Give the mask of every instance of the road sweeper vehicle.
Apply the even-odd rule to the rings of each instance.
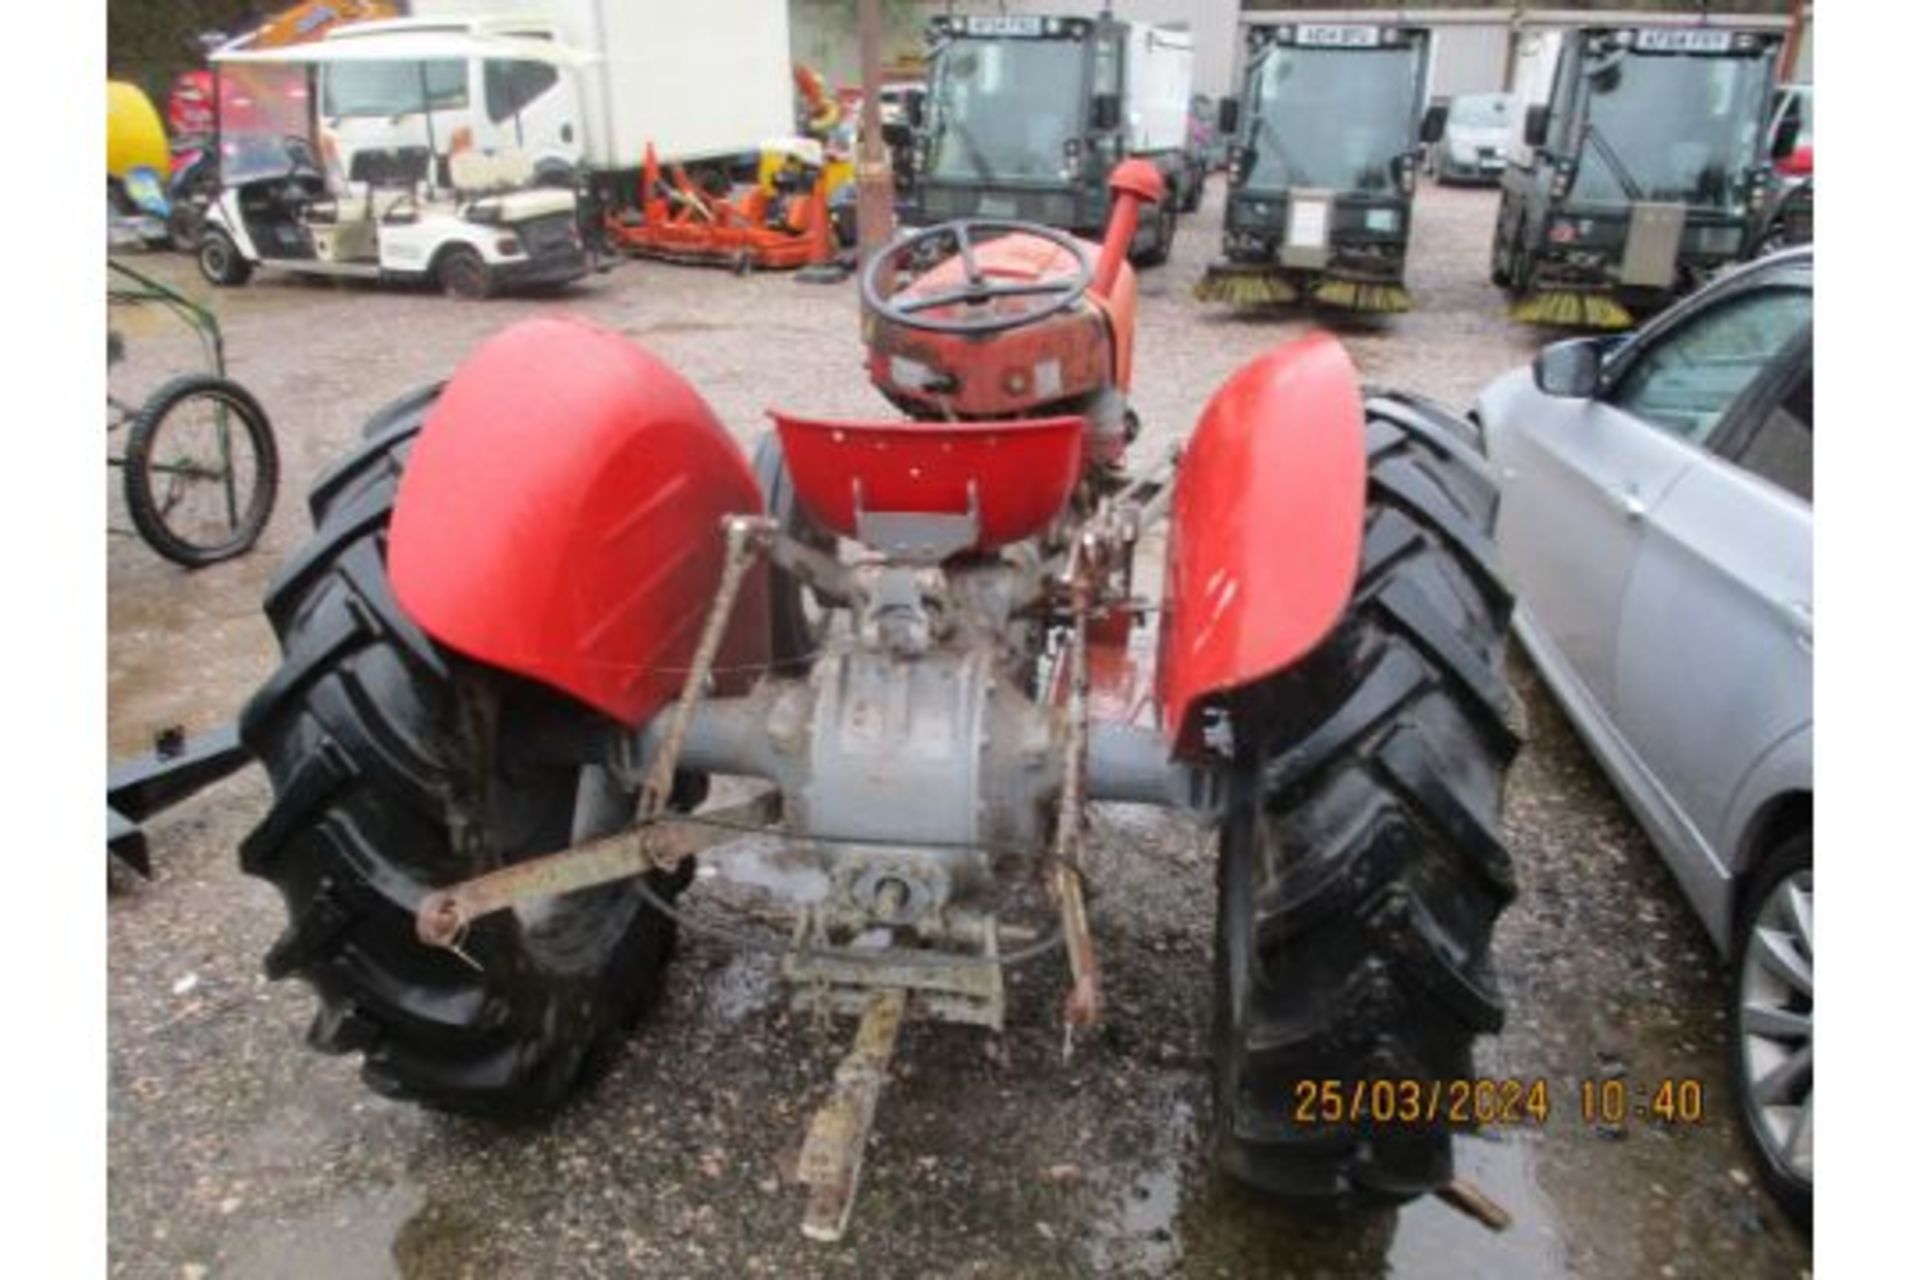
[[[244,120],[222,116],[218,123],[220,191],[205,213],[197,252],[202,274],[217,286],[241,285],[261,266],[309,276],[437,284],[455,297],[483,298],[505,289],[563,285],[588,270],[573,191],[534,188],[532,165],[521,152],[444,151],[432,128],[432,112],[420,112],[420,144],[357,149],[343,167],[335,140],[314,114],[314,86],[319,68],[347,63],[407,67],[423,95],[431,83],[428,61],[392,62],[393,45],[325,40],[266,51],[226,49],[213,54],[212,65],[224,84],[215,100],[247,102]],[[566,53],[521,40],[513,50],[523,58],[565,58]],[[477,55],[507,42],[463,37]]]
[[[1122,800],[1170,807],[1217,832],[1220,893],[1213,1030],[1218,1159],[1257,1187],[1325,1202],[1402,1201],[1434,1190],[1498,1216],[1452,1174],[1451,1128],[1471,1115],[1472,1043],[1503,1020],[1488,937],[1515,884],[1499,821],[1504,774],[1517,745],[1503,660],[1511,604],[1487,540],[1497,493],[1465,425],[1417,398],[1362,393],[1343,347],[1323,333],[1254,357],[1214,394],[1179,454],[1140,466],[1129,457],[1137,284],[1125,250],[1165,184],[1149,163],[1114,170],[1111,224],[1097,246],[1042,225],[966,218],[906,233],[872,256],[860,277],[870,378],[900,415],[853,421],[778,409],[750,458],[687,381],[629,338],[576,319],[530,318],[493,336],[445,381],[391,404],[312,493],[315,536],[275,577],[265,605],[286,657],[244,710],[242,738],[271,774],[273,805],[240,849],[242,868],[279,886],[289,918],[265,965],[319,993],[312,1044],[364,1057],[364,1079],[385,1095],[494,1115],[553,1108],[598,1070],[665,983],[676,928],[777,956],[798,1007],[860,1019],[853,1046],[800,1150],[807,1235],[839,1238],[904,1018],[985,1027],[1046,1016],[1006,998],[1013,965],[1061,964],[1068,1045],[1102,1017],[1100,886],[1087,854],[1089,805]],[[771,842],[812,886],[746,917],[714,914]]]
[[[1165,262],[1177,231],[1178,208],[1205,180],[1204,166],[1187,150],[1193,47],[1188,31],[1117,20],[1105,13],[1093,18],[1027,14],[936,16],[928,26],[928,86],[915,161],[909,218],[920,225],[958,217],[1023,219],[1097,238],[1110,215],[1108,175],[1128,158],[1152,164],[1172,194],[1145,218],[1132,251],[1137,266]]]
[[[1769,114],[1781,35],[1722,26],[1585,27],[1562,38],[1549,101],[1527,110],[1524,145],[1505,173],[1491,259],[1491,277],[1513,296],[1512,316],[1524,322],[1594,328],[1625,328],[1749,252],[1777,219],[1779,184],[1769,143]],[[1791,131],[1774,137],[1783,154],[1793,149]]]
[[[1421,140],[1438,138],[1438,129],[1422,130],[1430,32],[1411,26],[1298,23],[1250,27],[1243,99],[1223,104],[1224,125],[1233,135],[1221,261],[1210,267],[1195,291],[1200,300],[1245,305],[1308,303],[1369,312],[1404,312],[1412,302],[1403,282]]]

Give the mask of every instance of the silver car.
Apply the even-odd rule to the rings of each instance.
[[[1494,534],[1518,598],[1515,630],[1544,678],[1653,840],[1734,969],[1735,1073],[1745,1122],[1770,1187],[1799,1216],[1811,1213],[1813,1120],[1812,955],[1812,547],[1813,263],[1811,247],[1779,253],[1731,273],[1629,336],[1560,342],[1484,389],[1473,412],[1503,492]]]
[[[1428,172],[1439,182],[1498,182],[1505,170],[1507,151],[1521,113],[1514,95],[1503,93],[1461,94],[1448,105],[1442,136],[1428,147]]]

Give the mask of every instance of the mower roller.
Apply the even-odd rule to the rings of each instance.
[[[642,175],[640,209],[613,210],[606,215],[606,232],[611,244],[636,255],[684,264],[725,266],[740,272],[818,267],[831,263],[835,254],[828,202],[828,179],[818,143],[795,141],[788,165],[765,186],[749,187],[739,199],[701,189],[678,164],[670,167],[665,177],[653,146],[648,146]]]
[[[1502,661],[1511,601],[1492,563],[1493,481],[1466,428],[1417,399],[1362,394],[1340,343],[1321,334],[1258,355],[1219,387],[1179,452],[1130,468],[1135,281],[1125,250],[1163,180],[1147,163],[1114,171],[1112,219],[1099,245],[1036,224],[957,221],[913,232],[875,253],[860,276],[871,380],[905,417],[855,422],[778,411],[750,460],[686,381],[631,341],[575,319],[531,318],[494,335],[444,384],[393,404],[312,494],[316,536],[275,578],[265,605],[287,658],[245,709],[241,736],[272,776],[274,805],[240,850],[243,867],[280,887],[290,919],[266,966],[316,988],[314,1046],[364,1055],[364,1078],[382,1094],[488,1115],[547,1110],[593,1075],[659,991],[677,927],[775,956],[799,1006],[859,1020],[859,1031],[801,1151],[807,1236],[841,1237],[904,1020],[1005,1026],[1007,968],[1064,955],[1068,1051],[1102,1018],[1099,899],[1085,848],[1092,804],[1155,803],[1217,830],[1220,872],[1214,1010],[1214,1150],[1227,1170],[1268,1192],[1330,1204],[1397,1203],[1436,1190],[1458,1205],[1486,1203],[1453,1177],[1450,1123],[1406,1101],[1472,1075],[1472,1043],[1503,1019],[1487,943],[1515,884],[1499,826],[1504,773],[1517,744]],[[689,894],[695,855],[725,883],[741,842],[776,840],[826,888],[782,907],[775,930],[720,923]],[[1386,1109],[1302,1110],[1298,1087],[1328,1080]],[[720,809],[704,800],[715,775],[749,796]],[[1138,552],[1164,526],[1164,572]]]

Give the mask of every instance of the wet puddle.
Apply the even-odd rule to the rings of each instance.
[[[1155,1107],[1160,1119],[1149,1145],[1127,1176],[1099,1186],[1106,1204],[1097,1210],[1084,1244],[1089,1269],[1097,1274],[1295,1277],[1395,1276],[1418,1280],[1452,1280],[1462,1276],[1540,1280],[1569,1275],[1560,1216],[1537,1182],[1535,1135],[1517,1132],[1462,1138],[1456,1143],[1456,1171],[1512,1214],[1512,1226],[1497,1233],[1433,1197],[1398,1210],[1340,1218],[1278,1208],[1210,1168],[1193,1100],[1171,1087]]]

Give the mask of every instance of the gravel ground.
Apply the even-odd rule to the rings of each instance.
[[[1750,1177],[1725,1088],[1727,986],[1715,954],[1656,857],[1522,659],[1514,660],[1530,733],[1511,780],[1507,823],[1523,886],[1496,939],[1510,1026],[1481,1052],[1483,1075],[1546,1080],[1555,1110],[1546,1125],[1461,1140],[1461,1169],[1515,1214],[1498,1236],[1434,1201],[1359,1220],[1311,1220],[1274,1211],[1209,1173],[1204,1157],[1213,875],[1200,833],[1149,810],[1103,809],[1093,856],[1110,1019],[1063,1062],[1055,1015],[1065,982],[1054,964],[1016,973],[1006,1034],[910,1025],[884,1098],[852,1234],[841,1247],[807,1245],[797,1231],[804,1194],[791,1180],[805,1120],[822,1096],[848,1032],[788,1012],[770,962],[687,937],[666,999],[600,1086],[541,1127],[505,1128],[427,1114],[365,1091],[352,1061],[318,1056],[300,1042],[313,1002],[302,987],[266,984],[258,960],[283,924],[277,894],[236,871],[234,848],[267,804],[264,777],[251,768],[153,824],[154,882],[109,876],[109,1264],[121,1277],[420,1277],[582,1275],[1804,1276],[1811,1253]],[[521,316],[559,305],[627,332],[682,370],[744,441],[759,432],[769,403],[823,415],[885,412],[860,373],[854,289],[630,263],[555,300],[457,304],[429,294],[330,288],[270,278],[217,296],[232,368],[273,414],[283,456],[282,502],[260,550],[241,562],[185,575],[125,537],[110,538],[109,747],[115,757],[143,748],[163,725],[205,729],[230,717],[275,661],[258,603],[267,576],[305,535],[304,490],[381,402],[447,371],[484,335]],[[1367,378],[1464,406],[1485,380],[1527,359],[1540,336],[1507,323],[1484,271],[1495,197],[1485,191],[1428,190],[1419,197],[1412,280],[1418,311],[1342,332]],[[1187,432],[1208,392],[1249,357],[1310,323],[1201,309],[1186,292],[1218,242],[1218,191],[1184,226],[1172,265],[1144,276],[1135,400],[1151,441]],[[1639,1088],[1683,1076],[1705,1081],[1706,1123],[1676,1130],[1637,1120],[1611,1133],[1579,1121],[1578,1082],[1611,1075]],[[112,382],[129,394],[190,363],[193,351],[152,316],[116,317],[133,351]],[[185,259],[148,264],[200,291]]]

